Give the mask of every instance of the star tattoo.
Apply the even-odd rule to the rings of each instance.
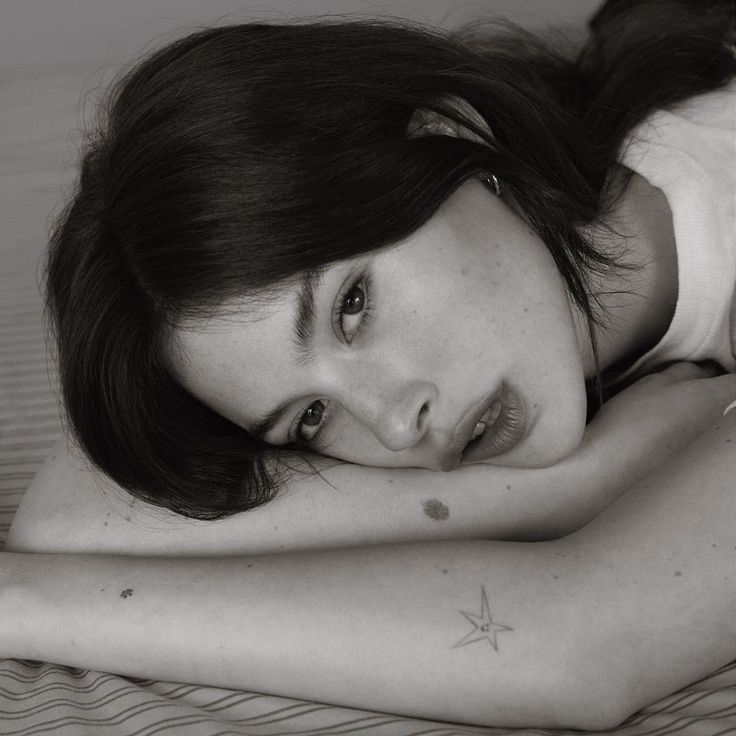
[[[454,644],[452,648],[457,648],[480,641],[487,640],[495,650],[498,651],[498,646],[496,638],[496,633],[502,631],[513,631],[512,627],[507,626],[493,621],[484,587],[482,585],[481,590],[481,611],[480,615],[475,614],[464,611],[460,611],[465,617],[474,627],[463,639]]]

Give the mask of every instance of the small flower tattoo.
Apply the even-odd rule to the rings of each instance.
[[[133,595],[133,589],[129,588],[124,590],[123,590],[120,595],[121,598],[127,598]]]

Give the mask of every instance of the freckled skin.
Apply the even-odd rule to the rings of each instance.
[[[425,225],[392,246],[334,263],[325,269],[315,292],[315,325],[309,362],[301,359],[293,340],[298,284],[288,285],[264,307],[245,299],[231,301],[223,313],[178,329],[170,360],[177,378],[200,402],[245,428],[283,404],[286,409],[264,439],[277,446],[290,442],[306,410],[317,400],[327,412],[320,443],[323,454],[362,466],[442,469],[442,458],[460,421],[507,381],[518,393],[527,407],[527,432],[521,442],[490,464],[520,467],[543,467],[557,463],[578,447],[584,433],[586,413],[585,376],[591,370],[586,333],[550,252],[509,204],[491,192],[476,178],[465,181]],[[366,289],[370,321],[349,313],[335,322],[345,291],[351,284]],[[368,274],[370,283],[355,280]]]
[[[449,518],[449,508],[439,500],[432,499],[423,503],[424,513],[434,520],[439,521]]]

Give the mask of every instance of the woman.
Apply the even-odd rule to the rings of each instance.
[[[723,3],[609,3],[592,20],[593,39],[572,62],[524,36],[458,39],[390,25],[240,26],[197,33],[160,51],[122,80],[85,155],[79,187],[53,238],[48,284],[66,406],[77,439],[94,464],[139,499],[201,520],[252,510],[221,522],[182,524],[148,515],[148,530],[107,512],[91,473],[78,473],[68,457],[51,458],[20,512],[11,540],[14,550],[192,554],[285,552],[266,556],[177,560],[10,555],[6,566],[4,652],[132,673],[246,687],[430,717],[493,725],[604,726],[734,657],[733,587],[723,583],[733,565],[734,542],[729,524],[732,418],[720,418],[734,391],[734,365],[729,312],[733,291],[733,244],[728,245],[729,189],[718,164],[734,151],[726,128],[734,57],[724,41],[732,16]],[[671,157],[693,183],[713,251],[699,256],[732,280],[714,281],[711,304],[691,304],[695,267],[685,258],[704,234],[682,233],[692,203],[664,175]],[[715,369],[676,364],[621,391],[585,425],[598,397],[671,360],[717,362]],[[41,612],[37,631],[17,636],[21,604],[32,600]],[[695,345],[683,345],[681,333],[702,322]],[[340,549],[373,541],[416,543]],[[300,447],[346,462],[337,465],[301,451]],[[552,539],[534,545],[486,539]],[[172,637],[167,620],[175,609],[179,626]],[[633,491],[583,527],[622,492]],[[651,33],[666,17],[668,34]]]

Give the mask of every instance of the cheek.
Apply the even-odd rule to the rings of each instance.
[[[377,467],[408,467],[417,465],[419,459],[416,452],[411,449],[403,450],[396,452],[389,450],[381,444],[373,433],[344,409],[340,408],[336,412],[339,416],[333,417],[328,430],[328,437],[322,454],[356,464]]]
[[[326,432],[322,453],[326,455],[357,464],[368,464],[373,454],[372,443],[375,439],[365,426],[359,422],[346,410],[338,405],[331,413],[329,419],[329,426]]]

